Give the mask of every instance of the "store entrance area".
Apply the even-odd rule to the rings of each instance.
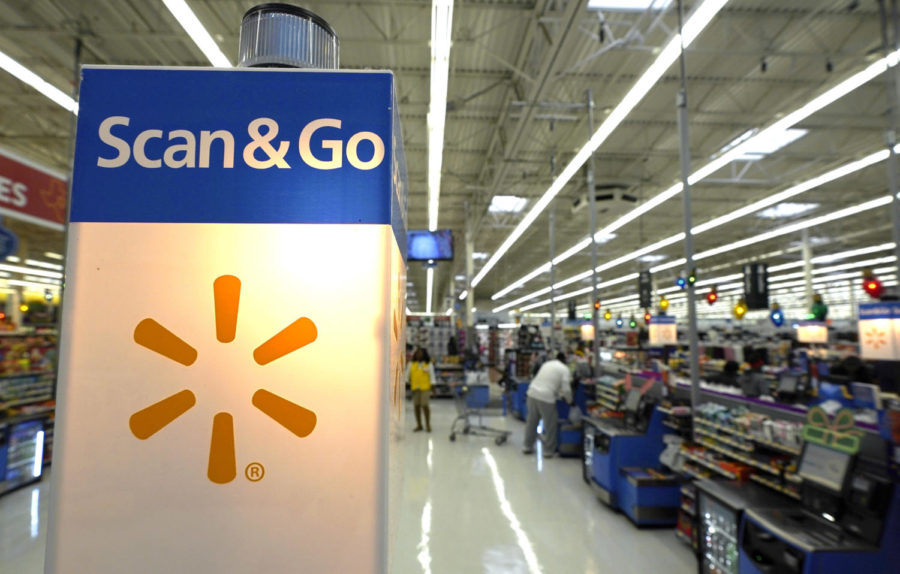
[[[624,517],[601,504],[583,482],[579,458],[524,456],[521,451],[524,423],[507,418],[495,425],[513,431],[508,443],[498,446],[485,437],[460,436],[453,442],[448,441],[449,428],[456,414],[452,401],[432,401],[433,432],[410,434],[403,442],[403,499],[399,511],[391,574],[470,573],[505,574],[600,573],[641,574],[664,571],[670,574],[689,574],[696,571],[696,560],[689,549],[678,541],[672,529],[637,529]],[[42,482],[0,498],[0,573],[42,574],[50,480],[49,472]],[[405,420],[412,421],[411,407]]]

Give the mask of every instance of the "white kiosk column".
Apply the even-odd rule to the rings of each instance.
[[[67,303],[63,314],[52,497],[45,574],[189,574],[304,571],[385,574],[388,570],[389,454],[403,409],[404,310],[406,234],[406,169],[392,73],[382,71],[83,67],[67,256]],[[241,41],[245,64],[266,65],[282,38],[301,52],[314,45],[308,62],[336,60],[337,40],[325,21],[302,9],[272,4],[250,10],[244,18],[254,31],[270,31],[273,43]]]

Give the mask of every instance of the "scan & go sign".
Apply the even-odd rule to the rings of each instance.
[[[289,572],[386,572],[391,452],[402,412],[404,339],[406,176],[392,74],[383,72],[110,68],[90,67],[83,70],[74,172],[59,386],[59,401],[47,572],[54,574]]]

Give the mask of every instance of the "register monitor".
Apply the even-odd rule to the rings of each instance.
[[[816,444],[807,442],[805,446],[799,466],[798,473],[802,478],[836,493],[842,493],[849,468],[852,461],[852,455]]]
[[[632,388],[625,397],[624,410],[626,413],[637,414],[641,399],[642,396],[640,390],[636,388]]]

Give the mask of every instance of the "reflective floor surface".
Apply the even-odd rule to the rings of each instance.
[[[490,419],[488,424],[513,431],[509,444],[497,446],[488,438],[459,435],[454,443],[448,440],[449,428],[455,413],[452,402],[432,401],[434,433],[410,433],[405,439],[403,463],[406,497],[401,506],[391,574],[460,574],[465,573],[512,574],[694,574],[698,563],[689,549],[676,539],[673,529],[638,530],[626,517],[600,504],[582,479],[580,459],[552,458],[522,454],[523,422],[507,419]]]
[[[598,502],[582,479],[578,459],[545,459],[521,454],[523,422],[492,418],[489,423],[513,431],[510,442],[499,447],[489,438],[460,435],[454,443],[447,439],[455,412],[452,401],[432,401],[434,433],[408,433],[403,442],[404,491],[393,554],[392,574],[657,574],[691,574],[698,568],[691,552],[675,538],[673,529],[638,530],[623,515],[613,512]],[[38,486],[25,488],[0,498],[0,574],[42,574],[46,531],[49,475]],[[411,412],[406,420],[412,425]]]

